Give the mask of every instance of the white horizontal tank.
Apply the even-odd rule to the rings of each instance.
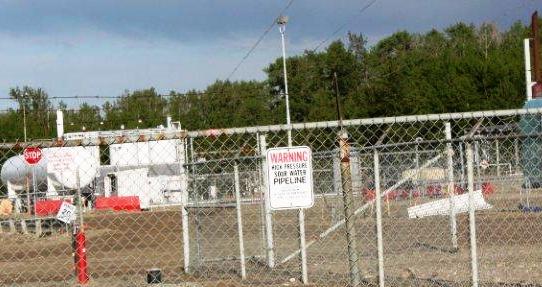
[[[32,176],[34,176],[38,186],[47,184],[47,177],[56,188],[73,189],[78,188],[77,177],[79,173],[79,187],[83,187],[89,185],[96,176],[100,165],[99,154],[99,147],[93,146],[91,147],[68,147],[48,148],[42,149],[42,158],[39,163],[32,167],[27,164],[21,154],[10,158],[2,165],[0,177],[4,184],[10,183],[12,187],[17,190],[24,190],[28,182],[32,182]]]

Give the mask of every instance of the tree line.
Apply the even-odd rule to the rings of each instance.
[[[425,33],[413,33],[399,31],[370,47],[364,34],[349,33],[346,41],[336,40],[321,51],[306,50],[303,54],[287,58],[290,106],[292,122],[324,121],[337,119],[336,94],[342,105],[344,119],[514,108],[521,107],[525,99],[524,82],[523,39],[529,36],[529,28],[518,22],[503,31],[489,23],[478,26],[461,23],[450,26],[442,31],[432,30]],[[47,92],[40,88],[16,87],[10,89],[9,97],[18,103],[17,109],[10,109],[0,114],[0,138],[7,140],[22,139],[25,117],[28,139],[55,137],[55,108],[65,109],[65,132],[88,130],[106,130],[119,129],[122,124],[126,128],[148,128],[163,124],[166,114],[181,122],[183,128],[191,130],[275,124],[285,123],[284,81],[282,71],[282,58],[278,58],[264,68],[267,78],[261,81],[217,81],[202,90],[193,90],[183,93],[173,91],[162,95],[153,88],[123,93],[120,97],[100,105],[84,103],[75,109],[68,109],[63,101],[54,107]]]

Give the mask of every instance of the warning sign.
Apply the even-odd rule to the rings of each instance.
[[[54,148],[56,149],[51,149],[47,159],[47,166],[48,172],[60,172],[58,173],[74,170],[73,166],[76,158],[76,154],[73,150],[64,148]]]
[[[313,183],[312,158],[312,153],[309,147],[302,146],[296,147],[274,148],[268,150],[266,155],[267,163],[268,187],[267,199],[270,207],[273,210],[289,209],[310,208],[314,204]]]

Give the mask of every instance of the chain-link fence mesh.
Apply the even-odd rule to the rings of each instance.
[[[541,285],[542,238],[542,110],[509,110],[472,113],[448,114],[344,121],[342,128],[337,121],[277,126],[189,132],[167,129],[145,133],[129,131],[71,134],[67,140],[1,144],[2,181],[0,207],[0,284],[10,286],[61,286],[82,284],[92,286],[142,286],[155,282],[192,286],[283,286],[307,283],[316,286],[504,286]],[[268,190],[266,150],[287,145],[290,130],[293,146],[308,146],[312,152],[314,205],[304,210],[302,223],[298,209],[274,211],[265,203]],[[28,164],[37,154],[25,153],[29,147],[41,147],[41,160],[33,166]],[[307,264],[302,264],[300,233],[304,227]],[[62,211],[72,215],[67,221],[58,219]],[[64,206],[75,207],[72,214]]]

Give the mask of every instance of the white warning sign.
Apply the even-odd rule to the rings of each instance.
[[[58,220],[68,224],[72,222],[76,219],[76,207],[73,205],[67,202],[63,201],[58,212],[56,217]]]
[[[314,203],[313,184],[312,153],[309,147],[303,146],[288,147],[268,149],[266,154],[267,164],[268,186],[267,200],[269,205],[272,210],[310,208]]]

